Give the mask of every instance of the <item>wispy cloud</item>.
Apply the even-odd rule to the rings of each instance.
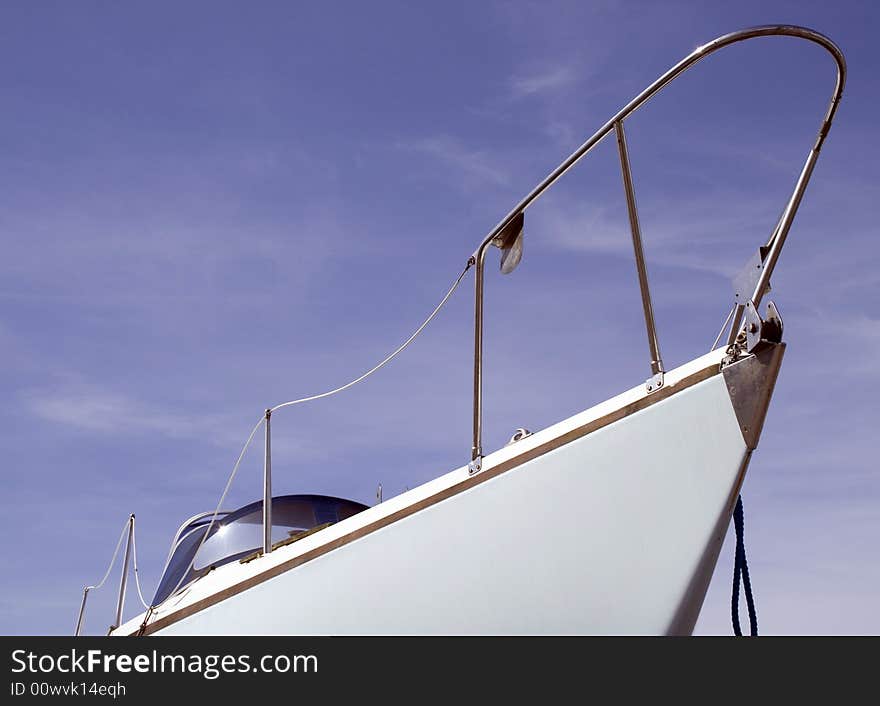
[[[75,383],[52,389],[29,389],[20,394],[25,408],[38,419],[83,432],[99,435],[153,435],[173,439],[198,439],[224,446],[242,443],[240,417],[234,425],[226,416],[193,410],[189,413],[170,410],[145,400],[87,383]],[[255,413],[254,422],[259,417]]]
[[[742,256],[742,245],[748,235],[764,231],[772,221],[772,210],[759,204],[724,219],[706,203],[679,204],[673,213],[668,205],[640,209],[642,214],[643,237],[647,259],[659,264],[729,277],[743,264],[735,257],[726,257],[732,250]],[[561,204],[549,212],[542,212],[537,225],[557,248],[573,252],[609,254],[632,258],[632,244],[624,208],[578,204]]]
[[[457,139],[446,136],[431,136],[397,143],[399,148],[421,153],[434,158],[449,169],[457,172],[458,176],[471,184],[476,184],[502,186],[509,184],[509,174],[489,157],[487,152],[470,148]]]
[[[571,123],[557,119],[550,119],[544,126],[543,131],[554,143],[567,150],[572,150],[583,141],[584,136],[578,133]]]
[[[558,65],[539,72],[511,76],[510,85],[514,97],[521,98],[554,91],[568,85],[576,79],[576,73],[571,67],[564,65]]]

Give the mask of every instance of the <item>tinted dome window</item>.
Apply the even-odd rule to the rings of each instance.
[[[153,601],[154,605],[164,600],[174,591],[178,584],[182,587],[205,574],[212,568],[240,559],[262,548],[262,501],[257,501],[227,514],[219,516],[197,554],[191,568],[187,571],[193,556],[207,529],[210,518],[201,517],[179,531],[177,543],[172,552]],[[319,495],[289,495],[272,498],[272,542],[277,542],[327,523],[335,523],[364,510],[367,506],[354,501]],[[181,581],[185,571],[187,576]]]

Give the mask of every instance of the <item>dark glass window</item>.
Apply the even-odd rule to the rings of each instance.
[[[179,530],[162,578],[153,600],[154,605],[166,599],[178,585],[185,586],[214,568],[249,555],[262,547],[262,501],[257,501],[234,511],[220,515],[192,562],[193,555],[201,542],[210,521],[210,515],[197,517]],[[352,501],[323,495],[289,495],[272,498],[272,542],[277,542],[324,524],[337,522],[364,510],[368,506]],[[181,581],[185,571],[187,576]]]

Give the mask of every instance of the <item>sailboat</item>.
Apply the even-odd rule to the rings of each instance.
[[[110,635],[309,634],[332,635],[373,634],[691,634],[696,622],[753,453],[757,447],[785,350],[782,319],[774,302],[761,305],[842,96],[846,74],[845,58],[835,42],[812,29],[776,24],[736,31],[700,46],[638,94],[529,193],[479,243],[441,306],[469,270],[475,277],[473,432],[469,462],[424,484],[370,507],[344,498],[309,495],[271,495],[271,413],[280,407],[268,409],[251,436],[262,428],[265,438],[263,498],[237,510],[205,512],[186,520],[175,534],[158,588],[144,613],[122,621],[135,517],[130,518],[117,612]],[[667,85],[703,59],[735,43],[785,36],[819,45],[831,55],[838,70],[831,100],[791,195],[769,236],[735,279],[730,314],[712,351],[668,371],[663,364],[652,305],[624,126],[625,120]],[[522,256],[525,215],[531,205],[606,137],[617,142],[650,356],[650,377],[618,395],[539,431],[518,430],[507,445],[484,454],[482,444],[483,302],[487,256],[492,248],[500,249],[502,274],[513,271]],[[398,354],[433,317],[439,307],[411,338],[373,371]],[[84,590],[77,628],[79,633],[89,588]]]

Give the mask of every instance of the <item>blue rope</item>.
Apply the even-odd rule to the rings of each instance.
[[[751,636],[758,636],[758,630],[757,619],[746,556],[744,541],[744,516],[742,499],[739,495],[733,514],[736,542],[733,581],[733,586],[731,606],[733,627],[736,636],[742,636],[739,615],[739,599],[740,577],[742,581],[748,609]]]

